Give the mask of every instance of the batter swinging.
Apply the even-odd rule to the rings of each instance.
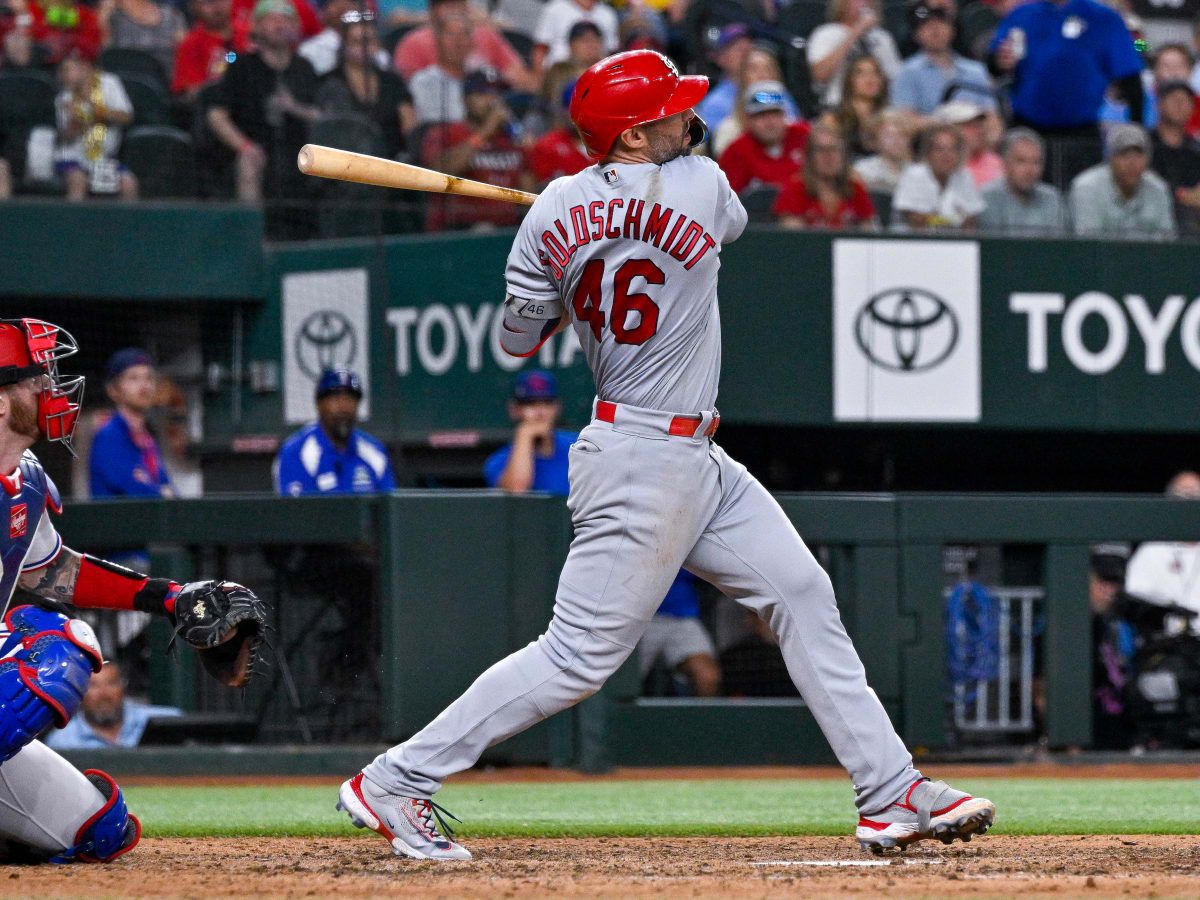
[[[570,450],[569,503],[575,534],[559,582],[553,618],[542,637],[486,670],[467,691],[421,732],[385,753],[340,787],[339,804],[357,825],[379,831],[398,853],[418,858],[467,859],[471,853],[454,841],[431,798],[448,776],[472,766],[485,749],[590,696],[630,655],[681,565],[763,617],[777,636],[789,673],[854,784],[861,818],[855,835],[865,849],[881,852],[934,836],[947,842],[985,832],[994,819],[994,804],[922,778],[872,690],[839,615],[830,581],[767,490],[711,440],[720,420],[715,408],[721,351],[716,287],[720,248],[741,235],[747,214],[714,161],[686,153],[705,133],[692,108],[707,92],[707,78],[679,76],[670,60],[650,50],[609,56],[585,72],[575,87],[570,114],[598,165],[550,183],[525,218],[508,259],[503,345],[511,355],[531,356],[550,335],[572,323],[594,374],[598,394],[591,421]]]

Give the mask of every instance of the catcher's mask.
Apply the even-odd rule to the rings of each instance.
[[[39,430],[46,439],[62,443],[73,455],[72,439],[78,419],[84,384],[84,376],[62,377],[57,369],[59,361],[76,353],[79,349],[75,340],[65,329],[39,319],[26,318],[22,319],[0,319],[0,386],[15,384],[29,378],[38,378],[40,389],[37,419]]]

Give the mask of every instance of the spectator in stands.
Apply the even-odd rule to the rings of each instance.
[[[735,110],[740,98],[740,72],[744,61],[753,46],[747,26],[743,23],[737,22],[723,26],[709,56],[721,74],[702,100],[695,107],[696,113],[706,122],[710,129],[715,129]]]
[[[55,750],[103,749],[137,747],[140,743],[148,723],[153,718],[181,715],[182,711],[176,707],[149,705],[126,698],[121,669],[116,661],[107,659],[102,669],[91,676],[77,714],[64,727],[50,731],[45,742]]]
[[[35,41],[47,50],[45,64],[56,65],[72,52],[77,52],[90,59],[95,60],[102,46],[103,32],[97,14],[90,6],[71,0],[28,0],[25,7],[32,18],[31,32]]]
[[[1150,83],[1146,86],[1144,120],[1146,128],[1153,129],[1158,119],[1158,98],[1162,86],[1170,82],[1179,81],[1187,82],[1193,69],[1193,57],[1188,48],[1182,44],[1171,43],[1162,46],[1155,52]],[[1191,117],[1189,117],[1189,130],[1191,130]]]
[[[1193,542],[1145,542],[1138,547],[1130,559],[1125,579],[1125,592],[1141,599],[1162,605],[1174,604],[1200,613],[1200,544]],[[1200,475],[1193,471],[1181,471],[1172,478],[1166,489],[1167,496],[1177,500],[1193,501],[1200,500]],[[1186,625],[1176,616],[1177,621],[1170,623],[1171,630],[1182,630]],[[1192,631],[1200,635],[1200,618],[1193,618]]]
[[[235,43],[240,47],[253,47],[255,34],[259,27],[257,11],[258,0],[233,0],[232,18]],[[284,0],[292,6],[297,32],[296,43],[319,34],[324,26],[309,0]]]
[[[0,14],[0,71],[10,72],[35,68],[40,70],[48,54],[45,47],[35,41],[34,34],[35,21],[31,13],[24,9],[20,12],[12,11],[8,15]]]
[[[871,120],[888,106],[888,81],[877,60],[870,56],[861,56],[854,60],[846,67],[840,102],[836,108],[828,112],[822,117],[823,121],[838,128],[847,142],[852,161],[870,155],[874,149],[871,143],[870,126]]]
[[[186,31],[186,22],[181,12],[173,5],[152,0],[113,0],[113,3],[102,3],[99,8],[102,28],[107,36],[106,47],[140,50],[152,56],[160,63],[166,84],[171,82],[176,50]]]
[[[568,38],[572,28],[577,22],[586,21],[593,23],[601,31],[604,55],[617,51],[619,44],[617,13],[613,8],[600,0],[549,0],[543,8],[534,35],[532,66],[535,73],[539,75],[548,67],[569,58]]]
[[[985,206],[981,195],[964,163],[966,159],[966,142],[960,130],[954,125],[939,123],[926,128],[921,140],[921,161],[909,167],[902,175],[893,199],[893,224],[902,228],[923,229],[946,227],[972,229]]]
[[[61,91],[56,97],[57,145],[54,153],[55,167],[65,182],[67,200],[82,201],[90,194],[118,194],[124,200],[135,200],[138,192],[137,179],[117,160],[122,128],[133,122],[133,107],[119,78],[112,74],[98,70],[88,53],[78,49],[71,52],[59,63],[58,72]]]
[[[783,82],[782,73],[778,62],[773,52],[764,45],[754,45],[745,56],[738,77],[738,96],[742,97],[752,83],[765,81]],[[734,107],[732,113],[719,123],[707,122],[710,130],[709,149],[712,156],[718,160],[731,143],[745,131],[745,117],[743,105],[739,102]],[[784,100],[789,119],[799,118],[799,111],[791,96],[785,93]]]
[[[425,135],[422,150],[423,164],[444,173],[496,185],[524,190],[532,190],[533,178],[528,169],[527,151],[515,141],[513,133],[513,114],[502,97],[507,87],[491,70],[478,70],[467,75],[463,86],[466,117],[463,122],[442,124],[434,127]],[[431,198],[426,230],[434,231],[450,228],[466,228],[478,225],[513,226],[519,222],[522,211],[516,204],[475,198],[438,195]]]
[[[1011,99],[1014,123],[1032,127],[1045,138],[1052,179],[1060,186],[1100,159],[1099,113],[1106,89],[1113,84],[1128,106],[1132,122],[1143,121],[1142,61],[1120,14],[1095,0],[1039,0],[1016,6],[999,25],[991,44],[989,61],[995,73],[1012,73]]]
[[[732,189],[740,194],[750,188],[765,186],[783,187],[803,166],[805,149],[811,129],[807,122],[788,122],[784,100],[785,88],[779,81],[763,81],[748,85],[742,100],[747,131],[730,144],[718,160]]]
[[[605,54],[603,35],[598,26],[590,20],[582,20],[572,25],[568,35],[568,56],[564,59],[554,63],[547,68],[543,80],[543,93],[556,98],[561,96],[562,86],[573,82],[589,67],[600,60]]]
[[[968,100],[954,100],[937,108],[932,116],[936,120],[957,126],[965,139],[967,151],[966,167],[980,189],[1004,175],[1003,161],[992,148],[992,129],[988,110]]]
[[[232,58],[248,48],[235,42],[231,17],[233,0],[191,0],[190,8],[195,23],[177,46],[171,90],[190,99],[195,97],[199,89],[220,79]]]
[[[874,207],[867,190],[851,169],[845,141],[838,130],[830,126],[818,124],[809,137],[803,170],[787,183],[776,200],[774,210],[782,227],[789,228],[874,228],[878,225]]]
[[[384,444],[356,427],[363,394],[362,384],[358,374],[346,368],[326,369],[318,379],[315,390],[317,421],[305,427],[285,440],[274,462],[273,475],[276,492],[282,496],[296,497],[311,494],[377,493],[391,491],[396,485],[388,452]]]
[[[338,64],[317,90],[316,103],[325,115],[356,116],[373,123],[379,128],[384,155],[393,159],[408,149],[407,136],[414,126],[416,121],[412,98],[402,79],[388,68],[386,53],[381,57],[377,30],[373,16],[352,9],[344,15],[340,27]]]
[[[140,348],[127,348],[118,351],[109,358],[105,372],[106,393],[114,406],[114,413],[107,423],[98,429],[93,439],[89,463],[91,497],[96,498],[129,496],[138,497],[172,497],[173,492],[169,475],[162,463],[158,445],[147,425],[147,416],[155,401],[158,375],[150,355]]]
[[[928,124],[935,109],[949,99],[968,100],[985,109],[992,109],[995,105],[990,79],[986,69],[981,63],[962,57],[953,50],[954,27],[952,13],[944,7],[924,2],[919,2],[910,8],[910,20],[913,34],[920,48],[919,52],[905,60],[893,82],[891,95],[893,106],[908,110],[916,117],[918,127]]]
[[[1200,142],[1186,132],[1195,107],[1195,95],[1187,81],[1179,80],[1165,83],[1158,88],[1158,122],[1151,136],[1153,170],[1163,178],[1173,195],[1177,222],[1180,232],[1186,234],[1200,234]]]
[[[499,72],[506,82],[523,91],[535,91],[538,83],[518,53],[496,28],[486,22],[474,22],[466,0],[429,0],[429,25],[419,27],[406,34],[397,46],[394,55],[394,67],[412,88],[412,80],[418,72],[439,63],[442,53],[437,41],[437,32],[449,21],[466,24],[468,48],[464,54],[462,66],[464,71],[489,67]]]
[[[529,154],[529,165],[539,190],[552,180],[561,176],[575,174],[592,164],[577,130],[571,122],[567,113],[573,88],[571,84],[562,91],[558,113],[555,119],[555,126],[536,141]]]
[[[533,370],[521,374],[516,380],[507,411],[516,425],[512,442],[495,451],[484,463],[484,477],[487,484],[515,494],[538,491],[564,497],[568,494],[569,449],[578,437],[577,433],[557,428],[562,409],[556,379],[549,371]],[[659,660],[688,679],[696,696],[716,695],[720,682],[720,673],[711,639],[699,621],[698,581],[682,570],[668,593],[639,648],[640,671],[643,679]]]
[[[465,116],[463,101],[462,85],[471,53],[471,41],[472,25],[465,15],[442,15],[437,18],[434,33],[437,62],[413,74],[409,80],[409,88],[412,93],[417,124],[461,122]]]
[[[1070,213],[1074,232],[1081,235],[1098,234],[1117,236],[1174,237],[1176,230],[1171,192],[1159,176],[1148,170],[1151,148],[1148,135],[1139,125],[1123,124],[1111,128],[1106,140],[1107,162],[1089,168],[1076,177],[1071,184],[1069,198]]]
[[[207,114],[208,123],[213,132],[236,156],[236,190],[239,201],[259,202],[265,194],[271,198],[304,196],[308,187],[295,166],[297,150],[305,143],[309,124],[321,115],[314,102],[318,81],[310,63],[293,51],[298,34],[298,20],[290,0],[259,0],[254,10],[258,50],[238,55],[221,79]]]
[[[910,118],[905,112],[888,108],[873,118],[870,125],[870,145],[876,148],[876,154],[857,161],[852,168],[870,193],[891,196],[895,191],[903,172],[911,162],[912,142],[909,126]]]
[[[815,28],[808,40],[807,55],[813,85],[824,107],[831,109],[837,107],[841,100],[845,68],[854,57],[865,55],[873,57],[888,80],[894,79],[900,67],[900,56],[894,39],[880,24],[878,4],[873,0],[830,0],[828,11],[828,22]]]
[[[1020,125],[1006,133],[1002,147],[1003,153],[1004,177],[992,182],[981,192],[986,206],[979,218],[979,225],[983,230],[1012,233],[1058,233],[1065,227],[1065,213],[1060,193],[1056,188],[1041,181],[1044,169],[1044,142],[1036,131]]]
[[[368,16],[374,21],[374,14],[368,11],[364,13],[357,8],[356,0],[326,0],[319,8],[324,28],[320,33],[304,41],[299,45],[297,53],[309,62],[318,77],[322,78],[337,67],[343,27],[343,16],[352,11],[359,16]],[[385,54],[383,65],[388,65]]]

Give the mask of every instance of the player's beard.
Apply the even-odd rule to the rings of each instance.
[[[685,126],[681,133],[668,133],[660,127],[647,131],[650,138],[648,152],[652,162],[658,165],[662,165],[686,154],[691,148],[688,138],[689,127]]]
[[[40,436],[40,431],[38,425],[38,401],[36,393],[32,401],[26,402],[22,396],[24,392],[14,388],[9,390],[9,419],[10,427],[14,433],[36,441]]]

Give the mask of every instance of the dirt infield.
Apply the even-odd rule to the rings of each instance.
[[[1200,843],[1195,836],[1010,837],[990,835],[966,845],[921,844],[896,859],[880,860],[861,853],[849,838],[628,839],[482,840],[470,842],[477,859],[451,864],[395,859],[379,838],[150,839],[110,866],[22,867],[0,866],[0,897],[75,898],[422,898],[563,898],[747,898],[888,897],[1051,898],[1200,897]]]

